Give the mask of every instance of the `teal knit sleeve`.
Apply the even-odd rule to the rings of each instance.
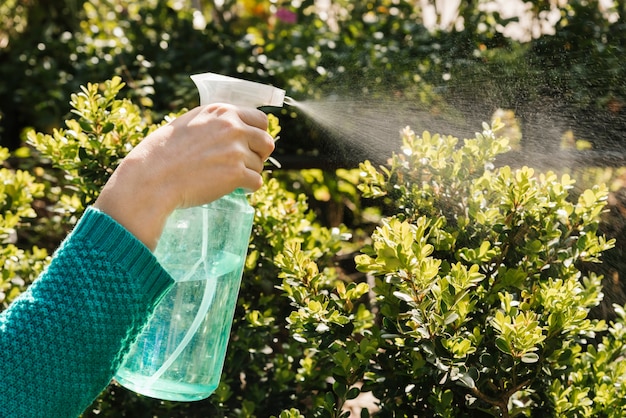
[[[109,383],[133,339],[146,322],[154,307],[173,282],[170,276],[163,270],[147,247],[107,215],[89,207],[73,231],[55,252],[49,266],[35,282],[0,315],[0,418],[76,417],[82,413]]]

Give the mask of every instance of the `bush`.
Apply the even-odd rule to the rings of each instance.
[[[38,183],[35,177],[25,171],[12,168],[8,163],[9,153],[7,149],[0,147],[0,164],[4,165],[0,170],[0,264],[2,272],[0,276],[0,310],[6,308],[37,276],[42,270],[48,254],[45,249],[34,246],[28,247],[19,242],[18,230],[26,228],[30,220],[36,217],[36,213],[32,206],[33,201],[37,198],[42,196],[44,190],[43,185]]]
[[[493,158],[506,149],[506,141],[495,136],[496,127],[484,126],[483,132],[459,145],[454,138],[425,133],[420,137],[408,129],[403,135],[403,154],[396,155],[382,174],[366,163],[361,167],[366,174],[362,189],[366,195],[387,196],[396,203],[394,213],[373,233],[372,242],[357,259],[358,268],[376,277],[375,291],[381,315],[381,340],[368,386],[379,397],[384,413],[409,414],[418,410],[420,416],[534,416],[541,411],[552,416],[621,416],[623,406],[620,376],[595,372],[605,357],[613,369],[621,367],[615,353],[622,349],[621,331],[623,318],[609,327],[611,333],[598,345],[592,345],[598,333],[607,330],[605,322],[588,318],[590,309],[597,306],[602,296],[599,276],[583,274],[585,264],[599,262],[601,253],[614,244],[596,233],[608,192],[602,185],[585,191],[572,203],[568,197],[574,183],[567,174],[560,178],[549,172],[536,175],[528,166],[518,170],[493,167]],[[586,386],[577,386],[574,376],[585,376]]]
[[[540,412],[553,416],[622,416],[624,407],[620,355],[623,350],[624,309],[617,308],[618,319],[609,325],[589,317],[589,312],[602,299],[600,277],[592,273],[584,274],[586,264],[599,262],[601,254],[614,244],[598,234],[599,217],[604,209],[607,191],[602,185],[585,191],[572,202],[569,195],[574,182],[567,174],[559,178],[553,173],[534,174],[533,169],[494,168],[493,158],[507,149],[507,140],[496,137],[497,124],[459,145],[456,138],[425,133],[420,137],[408,129],[403,132],[403,154],[394,155],[389,166],[377,170],[368,162],[361,165],[361,189],[365,197],[384,198],[389,212],[356,260],[358,268],[374,278],[372,308],[354,304],[347,295],[364,295],[368,286],[354,283],[320,292],[317,272],[299,252],[277,259],[289,286],[282,286],[298,310],[290,315],[290,332],[315,352],[316,370],[328,370],[332,387],[320,401],[316,416],[337,416],[344,401],[363,391],[373,391],[383,416],[465,417],[470,416],[534,416]]]

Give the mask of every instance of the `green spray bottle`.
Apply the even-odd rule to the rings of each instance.
[[[152,317],[132,347],[115,377],[120,384],[138,393],[163,400],[188,401],[204,399],[211,395],[218,385],[224,362],[252,227],[254,212],[248,201],[244,190],[238,189],[218,200],[203,206],[177,210],[169,217],[154,255],[177,282],[158,305]],[[201,105],[220,102],[253,107],[270,106],[283,107],[285,91],[271,86],[211,73],[191,75],[199,91]]]

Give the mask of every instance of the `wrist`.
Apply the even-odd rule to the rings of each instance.
[[[141,162],[128,157],[120,165],[104,187],[93,206],[111,217],[142,242],[151,250],[155,249],[168,217],[176,205],[170,201],[157,180],[144,174],[150,172],[148,168],[143,166]]]

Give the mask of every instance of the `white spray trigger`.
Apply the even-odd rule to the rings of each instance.
[[[200,96],[200,104],[203,105],[220,102],[243,106],[257,107],[266,106],[282,107],[285,99],[285,91],[281,89],[268,85],[212,73],[203,73],[190,76],[198,88]]]

